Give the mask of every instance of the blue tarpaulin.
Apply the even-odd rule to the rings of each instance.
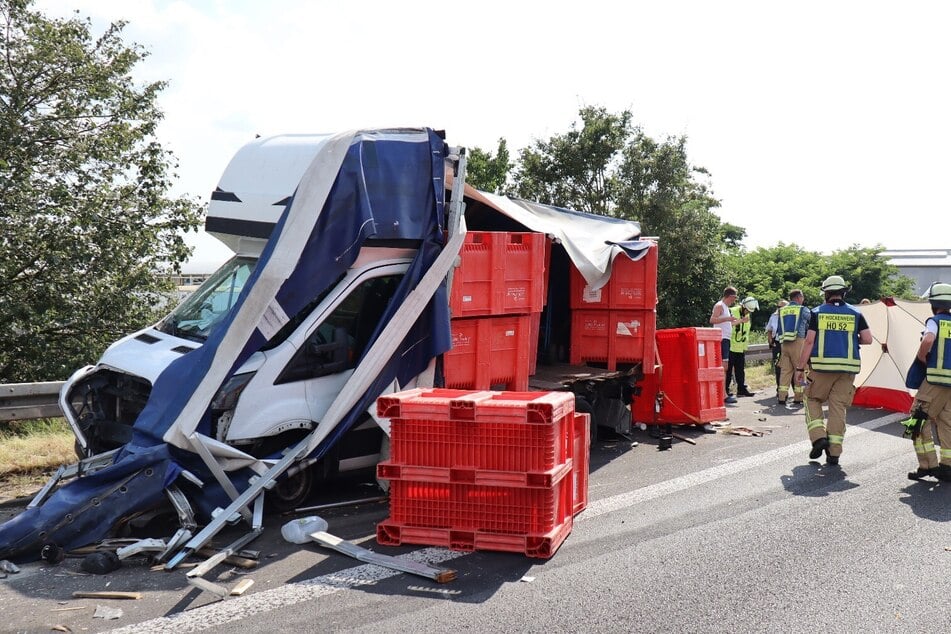
[[[364,131],[340,136],[318,155],[275,228],[255,270],[225,320],[199,348],[175,360],[157,378],[145,407],[133,425],[133,440],[119,452],[114,464],[92,475],[69,482],[54,493],[46,503],[0,526],[0,558],[32,559],[39,556],[39,543],[50,542],[69,548],[102,540],[118,518],[159,504],[164,489],[183,468],[210,479],[195,455],[187,452],[190,433],[210,434],[210,400],[241,365],[267,342],[273,332],[334,282],[352,265],[367,239],[411,241],[420,248],[370,343],[437,257],[443,244],[444,178],[445,143],[430,129]],[[395,378],[405,381],[423,371],[431,359],[451,348],[447,294],[443,285],[377,379],[326,439],[316,448],[313,457],[320,458]],[[207,487],[220,492],[215,500],[193,500],[201,509],[228,505],[217,487]],[[233,481],[239,492],[247,486],[246,476]],[[329,176],[327,165],[337,168]]]

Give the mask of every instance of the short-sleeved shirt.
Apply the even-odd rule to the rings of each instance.
[[[725,321],[713,325],[721,330],[721,339],[728,340],[731,338],[732,328],[732,323],[729,321]],[[730,308],[721,300],[715,306],[715,308],[719,307],[720,309],[718,316],[731,316]]]

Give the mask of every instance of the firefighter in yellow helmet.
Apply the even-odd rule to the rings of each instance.
[[[827,465],[838,465],[846,428],[846,412],[852,401],[855,392],[854,379],[861,369],[859,346],[871,344],[872,340],[871,332],[863,315],[843,300],[849,288],[841,276],[833,275],[824,280],[821,287],[825,300],[823,304],[812,310],[807,333],[794,378],[798,385],[805,381],[807,363],[810,369],[806,391],[806,425],[812,448],[808,457],[815,461],[825,450]],[[828,421],[823,420],[823,404],[828,405]]]
[[[925,294],[931,305],[933,317],[927,319],[915,362],[919,373],[923,370],[924,375],[912,407],[913,417],[920,417],[913,438],[919,465],[917,470],[908,474],[909,479],[918,480],[925,476],[933,476],[943,481],[951,481],[951,283],[934,283]],[[941,459],[936,454],[931,423],[936,423]],[[914,366],[909,374],[915,372]]]
[[[756,395],[748,387],[745,381],[745,353],[749,345],[749,337],[751,328],[750,317],[759,307],[758,301],[751,296],[745,298],[737,305],[730,308],[731,315],[736,318],[731,331],[729,359],[726,377],[726,394],[731,393],[729,388],[732,378],[735,377],[736,385],[736,396],[749,397]]]

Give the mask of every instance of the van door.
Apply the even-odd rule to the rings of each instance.
[[[403,275],[401,273],[384,275],[367,279],[358,284],[323,320],[313,326],[305,340],[277,379],[276,384],[301,381],[305,382],[305,392],[313,420],[320,421],[344,386],[370,342],[370,338],[380,321]]]

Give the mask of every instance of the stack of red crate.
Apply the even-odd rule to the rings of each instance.
[[[444,355],[444,374],[446,387],[465,389],[488,389],[494,385],[503,385],[509,390],[522,391],[528,389],[528,379],[534,368],[540,315],[545,303],[547,284],[547,237],[541,233],[468,232],[460,254],[460,266],[454,270],[450,297],[452,349]]]
[[[567,392],[502,392],[443,389],[416,389],[378,398],[377,414],[391,419],[391,454],[389,460],[378,465],[378,477],[390,481],[390,517],[377,526],[377,541],[383,545],[418,544],[440,546],[463,551],[482,550],[517,552],[533,557],[550,558],[573,528],[573,516],[587,506],[589,450],[589,415],[574,412],[574,395]]]
[[[660,369],[656,374],[644,376],[640,382],[640,394],[636,396],[632,405],[632,421],[641,423],[702,424],[726,419],[726,409],[724,405],[724,370],[722,366],[720,343],[721,331],[716,328],[677,328],[656,331],[657,355],[660,361]],[[658,393],[661,397],[658,403]]]
[[[656,243],[649,248],[644,256],[637,260],[631,260],[623,251],[613,259],[611,277],[602,289],[593,290],[578,270],[572,266],[570,283],[571,331],[570,363],[576,365],[589,361],[606,363],[608,370],[615,370],[618,363],[636,363],[648,360],[643,366],[643,372],[653,372],[654,343],[656,320],[658,252]]]

